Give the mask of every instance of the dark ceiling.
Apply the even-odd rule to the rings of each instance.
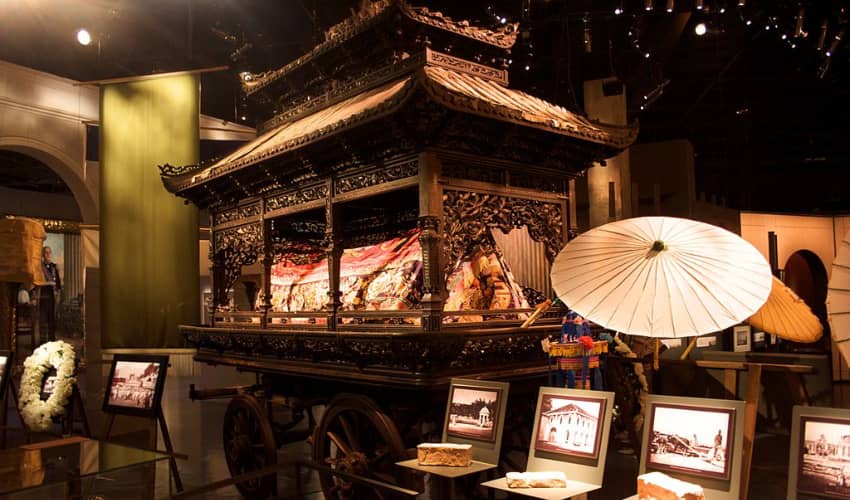
[[[580,112],[582,80],[614,75],[627,85],[631,119],[641,122],[641,142],[686,138],[695,145],[698,191],[725,198],[729,205],[739,209],[820,213],[850,212],[850,124],[850,49],[838,36],[845,25],[845,1],[828,0],[748,0],[739,8],[739,0],[653,0],[648,12],[645,0],[501,0],[460,2],[444,0],[421,3],[456,17],[483,24],[520,21],[522,35],[512,54],[511,84]],[[361,2],[357,0],[63,0],[8,0],[0,3],[0,59],[81,80],[226,65],[230,71],[203,75],[202,112],[235,121],[240,115],[237,72],[244,70],[260,71],[282,65],[314,45],[328,26],[343,19]],[[86,48],[73,39],[79,27],[88,27],[96,40]],[[694,28],[699,21],[707,24],[707,34],[696,37]],[[822,23],[827,23],[822,49],[818,49]],[[585,52],[586,33],[591,39],[591,52]],[[796,28],[801,6],[803,10],[799,36]]]

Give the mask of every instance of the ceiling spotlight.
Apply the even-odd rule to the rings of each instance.
[[[247,82],[251,81],[253,78],[252,72],[244,71],[239,73],[239,76],[242,81]]]
[[[675,5],[675,0],[667,0],[666,5],[666,10],[668,13],[672,13],[674,11]]]
[[[794,33],[794,37],[799,37],[803,36],[803,29],[805,14],[805,7],[800,7],[796,20]]]
[[[738,0],[737,2],[737,6],[742,8],[746,6],[746,0]]]
[[[697,36],[702,36],[706,34],[707,32],[707,27],[705,23],[701,22],[695,25],[694,31]]]
[[[704,8],[704,0],[695,0],[695,8],[698,10],[703,10]]]
[[[752,25],[752,21],[748,19],[748,20],[744,23],[748,26]]]
[[[817,50],[823,50],[828,27],[828,22],[825,18],[821,25],[820,32],[817,44]]]
[[[644,7],[645,11],[649,11],[653,10],[653,0],[645,0],[644,5]]]
[[[614,12],[614,14],[617,15],[622,15],[624,12],[624,7],[623,2],[621,2],[615,7]]]
[[[644,56],[646,59],[650,58],[651,55],[650,52],[646,52],[644,55]]]
[[[584,49],[585,53],[592,53],[592,39],[591,26],[589,22],[589,19],[585,17],[583,21],[584,26],[583,29],[583,35]]]
[[[78,43],[84,46],[88,46],[91,43],[92,39],[91,35],[88,30],[82,28],[77,31],[76,36]]]

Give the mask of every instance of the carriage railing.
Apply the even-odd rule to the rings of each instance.
[[[238,327],[242,328],[291,329],[324,331],[328,330],[329,312],[323,311],[280,312],[256,310],[258,311],[217,311],[214,315],[215,326],[226,328]],[[415,332],[422,329],[423,311],[418,309],[408,310],[380,311],[374,310],[337,311],[335,331],[365,331],[386,330]],[[512,309],[488,309],[453,311],[445,311],[441,313],[442,330],[450,330],[476,328],[496,328],[516,326],[523,323],[535,310],[531,308],[514,308]],[[559,319],[561,312],[552,310],[541,315],[536,322],[549,324]]]

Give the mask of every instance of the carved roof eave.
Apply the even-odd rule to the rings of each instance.
[[[603,124],[572,113],[565,109],[519,91],[504,88],[497,83],[471,75],[456,72],[445,68],[426,65],[413,74],[376,88],[365,89],[354,97],[339,102],[329,99],[333,104],[286,122],[267,132],[242,148],[221,160],[171,176],[163,175],[163,183],[170,192],[179,193],[197,188],[212,180],[283,154],[294,151],[327,137],[392,114],[403,107],[415,90],[421,86],[430,100],[451,110],[552,133],[583,142],[595,144],[612,155],[631,145],[637,137],[638,125],[620,126]],[[291,127],[299,121],[318,117],[320,113],[347,106],[349,102],[359,105],[358,97],[380,92],[389,92],[387,98],[344,119],[328,123],[305,134],[280,142],[273,147],[267,147],[278,131]],[[397,86],[397,91],[382,90]],[[480,96],[490,96],[491,102]]]
[[[401,89],[389,99],[380,103],[374,107],[343,120],[331,123],[307,134],[282,143],[271,149],[266,150],[261,154],[247,156],[237,161],[230,162],[216,167],[216,162],[209,165],[200,165],[189,173],[178,176],[170,177],[163,176],[163,183],[170,192],[177,194],[199,186],[209,181],[275,157],[304,147],[327,137],[392,114],[404,105],[416,88],[413,78],[408,76]],[[325,108],[317,111],[310,116],[323,112]],[[289,122],[278,127],[285,127],[293,123]],[[264,136],[259,136],[254,142],[261,140]],[[275,133],[273,130],[264,135]]]
[[[391,7],[397,7],[401,13],[411,20],[503,49],[510,49],[515,44],[518,32],[518,23],[508,23],[498,30],[493,30],[471,26],[467,21],[457,21],[439,12],[431,12],[428,8],[410,6],[403,0],[379,0],[371,3],[350,17],[328,29],[325,33],[325,40],[305,54],[277,69],[251,75],[242,79],[242,89],[248,96],[264,88],[298,68],[303,66],[323,54],[339,46],[375,25],[386,14],[391,11]]]
[[[462,79],[473,82],[476,88],[475,96],[485,95],[489,91],[494,99],[490,101],[453,89],[446,76],[457,78],[455,73],[442,67],[427,66],[422,70],[428,77],[420,79],[430,98],[450,109],[547,131],[581,140],[592,142],[617,150],[625,149],[635,142],[639,132],[638,122],[625,126],[609,124],[587,118],[523,92],[505,88],[487,80],[471,75],[462,75]],[[524,105],[517,108],[506,105],[507,101],[498,102],[506,97],[513,101],[520,101]],[[469,85],[457,85],[457,89],[469,88]]]

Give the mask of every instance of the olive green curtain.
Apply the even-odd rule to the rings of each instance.
[[[198,209],[164,190],[157,165],[168,163],[175,165],[195,164],[199,159],[199,76],[190,74],[102,85],[101,89],[100,112],[100,161],[101,172],[100,193],[101,335],[103,348],[122,347],[155,348],[183,345],[176,326],[185,323],[199,323],[199,282]]]

